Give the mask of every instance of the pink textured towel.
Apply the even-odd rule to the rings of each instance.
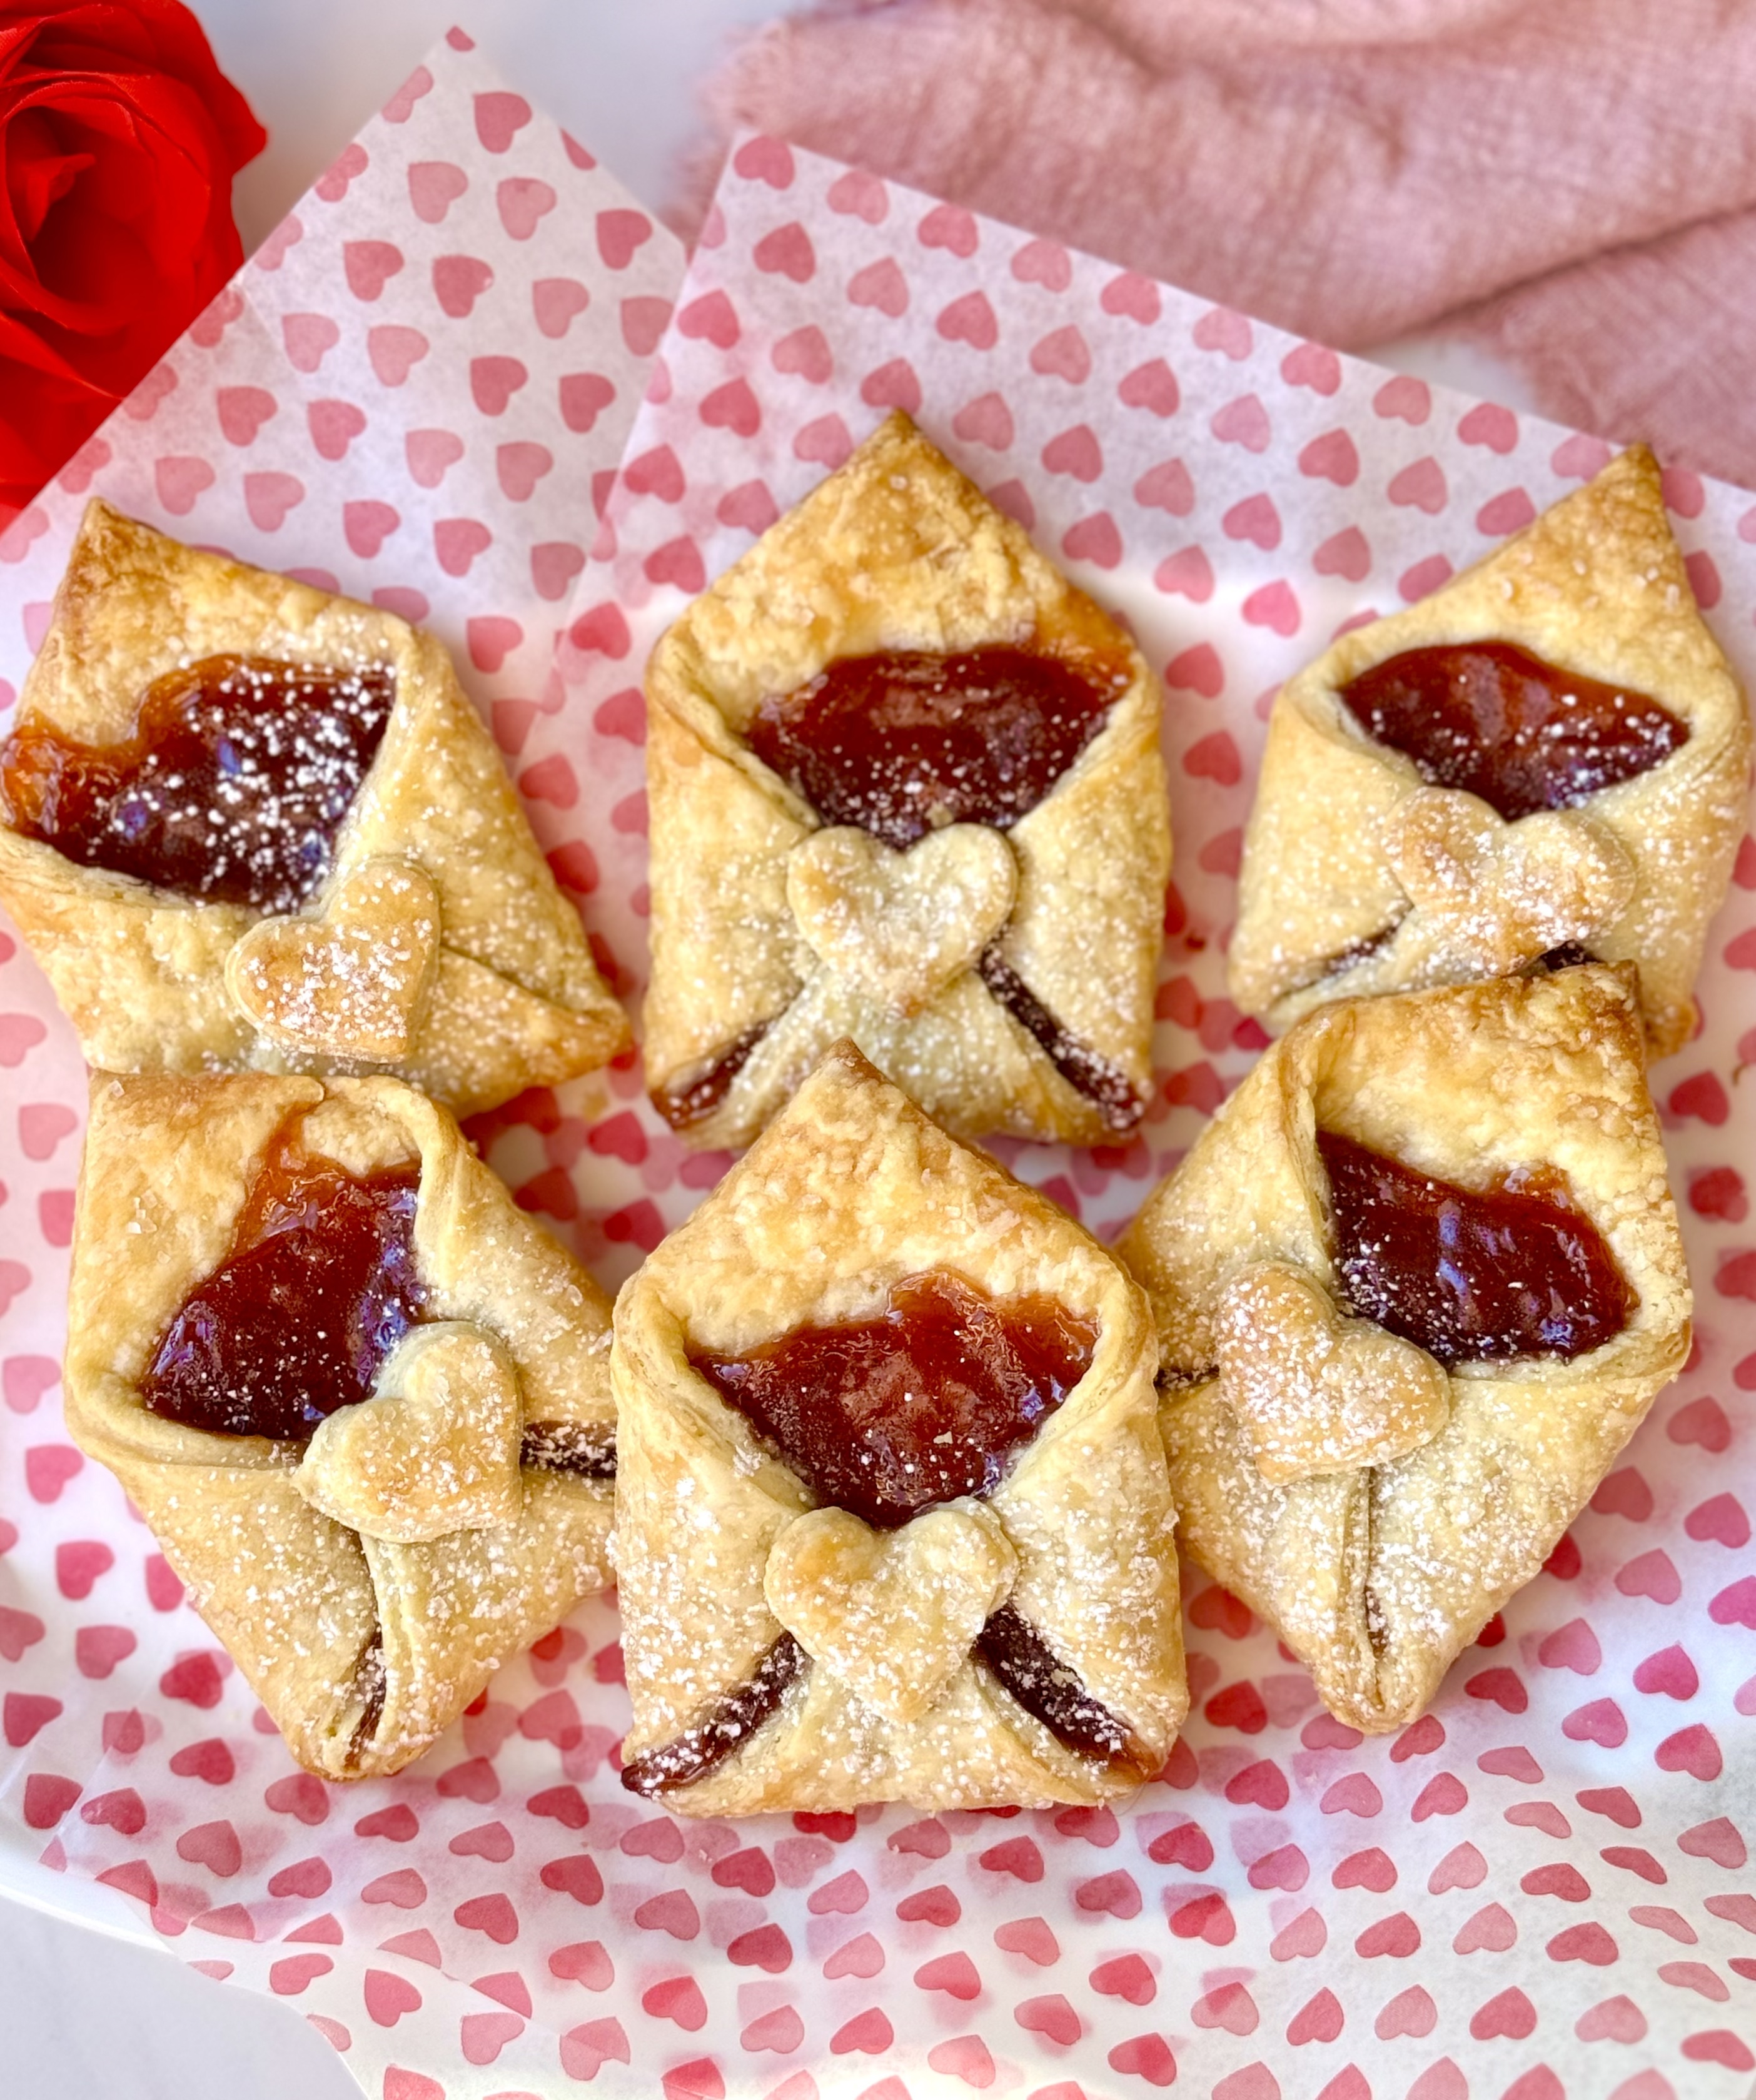
[[[1756,485],[1756,7],[1744,0],[878,0],[777,23],[737,51],[709,90],[721,132],[747,124],[856,162],[1347,348],[1440,323],[1459,323],[1525,369],[1546,408],[1617,439],[1647,438],[1670,458]]]

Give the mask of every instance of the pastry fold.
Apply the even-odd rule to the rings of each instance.
[[[658,642],[647,668],[653,962],[642,1025],[647,1083],[660,1102],[735,1065],[717,1104],[677,1121],[688,1143],[717,1148],[749,1143],[837,1039],[847,1035],[948,1129],[1100,1144],[1133,1124],[1149,1094],[1153,994],[1171,849],[1156,682],[1133,642],[898,412],[705,593]],[[745,734],[764,699],[795,693],[836,660],[885,651],[967,652],[992,643],[1030,646],[1115,686],[1104,727],[1037,805],[996,837],[1017,868],[995,934],[986,939],[993,885],[974,881],[957,917],[971,951],[942,982],[928,970],[899,998],[884,996],[886,973],[848,967],[848,938],[813,946],[792,868],[821,828],[818,815],[749,748]],[[997,958],[1075,1048],[1059,1061],[989,986]],[[1081,1061],[1110,1079],[1103,1099],[1075,1083]],[[889,951],[898,920],[874,921],[872,944]],[[951,883],[932,884],[945,915]]]
[[[1692,994],[1709,923],[1723,897],[1743,826],[1752,744],[1745,698],[1699,610],[1666,512],[1657,461],[1636,445],[1492,554],[1408,610],[1346,633],[1282,689],[1276,699],[1246,842],[1236,932],[1229,954],[1230,990],[1239,1007],[1278,1033],[1328,1001],[1511,974],[1558,949],[1637,965],[1650,1052],[1667,1055],[1687,1041],[1695,1022]],[[1412,758],[1370,739],[1338,690],[1396,654],[1430,646],[1491,641],[1515,644],[1562,671],[1649,695],[1685,725],[1688,739],[1651,768],[1560,810],[1543,810],[1507,824],[1472,795],[1425,784]]]
[[[180,1073],[255,1070],[346,1074],[389,1070],[465,1115],[600,1065],[628,1044],[627,1018],[599,977],[576,913],[558,887],[495,748],[439,642],[390,613],[179,543],[94,499],[86,512],[15,719],[96,745],[127,740],[144,693],[159,676],[188,663],[228,655],[346,669],[386,667],[395,677],[395,703],[380,746],[339,833],[325,881],[298,915],[271,919],[241,905],[196,900],[75,860],[0,822],[0,893],[98,1070]]]
[[[691,1815],[840,1808],[893,1798],[929,1807],[1095,1802],[1134,1786],[1162,1764],[1186,1710],[1171,1506],[1156,1418],[1154,1340],[1144,1298],[1106,1252],[1052,1204],[946,1135],[846,1042],[833,1047],[753,1149],[624,1287],[617,1303],[612,1368],[620,1415],[617,1560],[633,1720],[624,1755],[636,1762],[699,1727],[728,1692],[752,1681],[783,1638],[797,1641],[803,1657],[779,1706],[715,1771],[661,1793],[667,1807]],[[690,1350],[739,1354],[795,1330],[870,1317],[902,1279],[946,1270],[997,1300],[1043,1294],[1097,1334],[1090,1366],[986,1497],[934,1506],[898,1530],[874,1533],[847,1512],[818,1508],[803,1480],[691,1365]],[[1129,1759],[1115,1763],[1070,1746],[1014,1699],[969,1642],[999,1604],[1008,1603],[1127,1733]]]
[[[385,1776],[419,1754],[475,1696],[494,1670],[607,1583],[615,1428],[608,1364],[609,1301],[568,1254],[517,1208],[443,1110],[399,1081],[252,1074],[210,1079],[97,1074],[76,1213],[66,1375],[68,1426],[81,1448],[113,1471],[302,1763],[325,1779]],[[257,1171],[289,1128],[302,1151],[357,1176],[417,1165],[419,1184],[413,1242],[424,1315],[386,1365],[372,1401],[331,1414],[308,1444],[210,1432],[152,1414],[141,1389],[162,1336],[189,1295],[227,1260]],[[336,1436],[371,1413],[368,1436]]]
[[[1536,1573],[1688,1352],[1692,1299],[1657,1119],[1645,1086],[1643,1032],[1632,969],[1595,966],[1323,1008],[1269,1048],[1117,1246],[1151,1299],[1163,1349],[1161,1424],[1185,1551],[1267,1621],[1312,1670],[1319,1694],[1338,1718],[1370,1733],[1403,1726],[1432,1699],[1449,1664],[1507,1599]],[[1634,1299],[1622,1331],[1586,1355],[1440,1365],[1379,1327],[1369,1334],[1401,1353],[1388,1366],[1353,1350],[1352,1321],[1330,1326],[1326,1344],[1344,1363],[1335,1383],[1300,1330],[1310,1308],[1276,1311],[1292,1275],[1310,1299],[1340,1295],[1317,1131],[1334,1132],[1455,1185],[1482,1190],[1558,1171],[1570,1202],[1601,1233]],[[1308,1433],[1289,1458],[1286,1430],[1295,1409],[1331,1443],[1326,1460]],[[1279,1349],[1284,1376],[1259,1409],[1263,1363]],[[1449,1389],[1436,1410],[1425,1390],[1436,1379]]]

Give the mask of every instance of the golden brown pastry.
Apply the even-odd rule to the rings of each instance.
[[[655,1104],[691,1145],[741,1146],[759,1132],[836,1039],[848,1035],[949,1129],[1100,1144],[1134,1127],[1149,1092],[1152,1004],[1171,846],[1155,682],[1131,640],[898,413],[690,607],[657,646],[647,668],[653,960],[644,1024],[646,1076]]]
[[[81,1447],[113,1470],[302,1764],[331,1780],[390,1774],[420,1754],[479,1692],[493,1670],[606,1583],[615,1458],[607,1300],[567,1254],[520,1211],[443,1110],[399,1081],[249,1074],[208,1079],[95,1076],[74,1236],[66,1375],[68,1425]]]
[[[1691,1296],[1658,1128],[1644,1081],[1642,1028],[1631,968],[1593,965],[1414,995],[1334,1004],[1304,1021],[1266,1053],[1127,1231],[1117,1251],[1149,1292],[1163,1348],[1161,1423],[1185,1550],[1265,1619],[1308,1665],[1330,1711],[1368,1732],[1400,1727],[1427,1705],[1454,1657],[1542,1564],[1688,1351]]]
[[[465,1114],[595,1067],[626,1046],[627,1020],[598,976],[576,913],[559,892],[496,751],[438,642],[389,613],[187,547],[94,501],[89,506],[0,762],[0,897],[34,951],[95,1067],[122,1071],[394,1070]]]
[[[1476,567],[1406,611],[1343,635],[1277,696],[1246,840],[1229,969],[1233,999],[1277,1032],[1330,999],[1440,985],[1586,960],[1635,962],[1652,1054],[1677,1050],[1693,1029],[1692,987],[1709,922],[1723,899],[1742,827],[1752,741],[1744,695],[1698,610],[1666,517],[1656,461],[1638,445]]]
[[[932,1807],[1099,1802],[1158,1771],[1186,1710],[1171,1508],[1156,1422],[1155,1348],[1145,1300],[1107,1253],[1053,1205],[944,1134],[847,1042],[834,1046],[753,1149],[623,1289],[611,1364],[620,1419],[616,1553],[633,1718],[623,1783],[690,1815],[839,1808],[893,1798]]]

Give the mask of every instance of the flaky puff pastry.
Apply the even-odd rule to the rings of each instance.
[[[201,1079],[95,1075],[74,1233],[66,1378],[68,1425],[81,1448],[113,1471],[302,1765],[329,1780],[387,1775],[418,1755],[478,1693],[493,1670],[607,1584],[614,1458],[608,1300],[566,1252],[517,1207],[443,1110],[399,1081],[254,1075]],[[357,1176],[419,1164],[413,1251],[427,1299],[422,1317],[385,1364],[372,1399],[329,1416],[307,1444],[209,1432],[149,1412],[141,1388],[161,1337],[190,1293],[226,1261],[253,1181],[271,1149],[289,1132],[301,1151]]]
[[[1307,1665],[1330,1710],[1366,1732],[1398,1728],[1428,1704],[1454,1657],[1542,1564],[1688,1352],[1691,1295],[1658,1128],[1644,1081],[1643,1029],[1630,969],[1588,965],[1545,976],[1331,1005],[1295,1027],[1260,1061],[1125,1234],[1117,1250],[1151,1298],[1164,1356],[1161,1422],[1185,1550],[1269,1622]],[[1319,1130],[1333,1132],[1458,1186],[1489,1189],[1531,1169],[1559,1169],[1572,1202],[1600,1233],[1636,1299],[1622,1332],[1586,1355],[1459,1364],[1448,1374],[1423,1351],[1369,1323],[1342,1317]]]
[[[661,1107],[706,1086],[687,1113],[669,1112],[688,1143],[717,1148],[749,1143],[837,1038],[849,1036],[948,1129],[1100,1144],[1134,1124],[1149,1092],[1153,995],[1171,850],[1156,683],[1132,641],[898,412],[701,597],[657,644],[647,668],[652,964],[642,1045],[648,1083]],[[795,693],[836,660],[891,651],[960,653],[996,643],[1056,656],[1117,695],[1103,728],[1037,805],[1006,831],[957,823],[900,853],[848,827],[830,828],[744,740],[764,699]],[[1000,960],[1065,1040],[1060,1058],[989,989],[982,956]]]
[[[0,822],[0,892],[97,1069],[141,1072],[392,1070],[465,1114],[598,1066],[627,1044],[627,1019],[598,973],[576,913],[558,889],[496,752],[439,642],[388,612],[188,547],[95,501],[86,508],[43,646],[21,692],[16,726],[42,723],[82,743],[126,742],[148,688],[178,666],[223,655],[347,669],[384,666],[395,676],[395,703],[380,746],[338,836],[327,879],[299,914],[271,918],[237,904],[202,902],[73,860]]]
[[[1407,610],[1344,635],[1282,689],[1275,701],[1242,866],[1238,920],[1229,955],[1230,990],[1240,1007],[1277,1033],[1327,1001],[1512,973],[1556,949],[1580,948],[1607,962],[1636,962],[1651,1054],[1680,1048],[1695,1022],[1692,992],[1709,922],[1723,899],[1742,827],[1752,745],[1745,698],[1699,611],[1666,513],[1657,462],[1637,445],[1472,569]],[[1508,824],[1475,796],[1426,783],[1412,759],[1370,739],[1340,698],[1339,688],[1402,651],[1485,640],[1511,642],[1561,670],[1648,695],[1684,723],[1688,738],[1655,766],[1564,810],[1539,811]]]
[[[1049,1202],[952,1140],[847,1043],[833,1047],[754,1149],[624,1287],[617,1301],[612,1368],[620,1418],[616,1554],[633,1723],[625,1741],[630,1767],[701,1727],[728,1692],[750,1683],[785,1637],[804,1652],[779,1706],[715,1771],[659,1795],[674,1811],[708,1816],[774,1809],[823,1811],[896,1798],[927,1807],[1098,1802],[1158,1769],[1186,1710],[1171,1502],[1156,1420],[1154,1339],[1144,1298],[1105,1251]],[[898,1530],[871,1532],[848,1511],[817,1507],[801,1478],[690,1364],[690,1349],[738,1353],[801,1327],[871,1317],[902,1278],[948,1270],[996,1299],[1043,1293],[1099,1332],[1089,1368],[987,1497],[932,1507]],[[1127,1733],[1130,1761],[1110,1762],[1065,1746],[969,1650],[985,1616],[1008,1604]]]

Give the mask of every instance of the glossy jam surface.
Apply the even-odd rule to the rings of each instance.
[[[412,1246],[420,1175],[415,1167],[355,1180],[332,1162],[306,1155],[292,1139],[283,1139],[266,1158],[250,1193],[228,1258],[190,1294],[164,1335],[143,1385],[146,1405],[158,1415],[210,1432],[307,1439],[328,1414],[369,1397],[382,1363],[421,1315],[424,1296]]]
[[[1415,1343],[1445,1365],[1544,1356],[1572,1359],[1603,1345],[1622,1330],[1637,1301],[1596,1228],[1552,1185],[1471,1191],[1429,1177],[1343,1136],[1320,1130],[1317,1140],[1330,1184],[1341,1293],[1355,1312]]]
[[[752,748],[830,825],[857,825],[894,848],[903,849],[934,827],[965,820],[1007,829],[1041,801],[1099,730],[1126,677],[1109,688],[1093,683],[1059,658],[1012,646],[991,646],[960,655],[896,652],[838,660],[796,692],[765,701],[746,734]]]
[[[0,809],[14,827],[81,864],[128,876],[198,901],[244,905],[265,913],[291,913],[307,901],[327,875],[335,838],[381,743],[395,699],[394,674],[383,667],[342,671],[217,655],[158,679],[143,699],[133,739],[116,745],[85,746],[41,724],[23,727],[0,747]]]
[[[707,1119],[721,1105],[736,1077],[771,1025],[764,1021],[736,1038],[710,1068],[687,1083],[655,1089],[650,1096],[655,1108],[674,1131],[689,1128]]]
[[[1408,651],[1369,669],[1340,689],[1341,697],[1370,737],[1407,755],[1430,783],[1473,793],[1510,821],[1539,810],[1565,807],[1656,766],[1688,740],[1688,726],[1651,698],[1564,672],[1509,642],[1482,642]]]
[[[1034,1036],[1065,1079],[1095,1104],[1109,1128],[1118,1133],[1132,1132],[1145,1107],[1124,1072],[1070,1034],[1004,960],[997,946],[991,946],[980,956],[977,968],[991,994]]]
[[[1075,1671],[1054,1655],[1034,1626],[1009,1603],[991,1616],[977,1642],[977,1652],[1013,1698],[1069,1748],[1108,1763],[1140,1762],[1127,1728],[1110,1710],[1092,1697]]]
[[[658,1796],[704,1778],[735,1754],[757,1729],[779,1710],[787,1689],[806,1665],[805,1652],[790,1633],[783,1632],[763,1657],[752,1677],[722,1695],[705,1718],[672,1742],[629,1761],[622,1767],[621,1783],[628,1790],[648,1797]]]
[[[690,1361],[729,1405],[739,1410],[823,1503],[841,1507],[876,1529],[898,1528],[928,1507],[996,1487],[1017,1451],[1061,1404],[1090,1364],[1096,1333],[1047,1297],[994,1301],[948,1272],[929,1272],[896,1283],[881,1316],[855,1323],[800,1329],[739,1358],[690,1352]]]

